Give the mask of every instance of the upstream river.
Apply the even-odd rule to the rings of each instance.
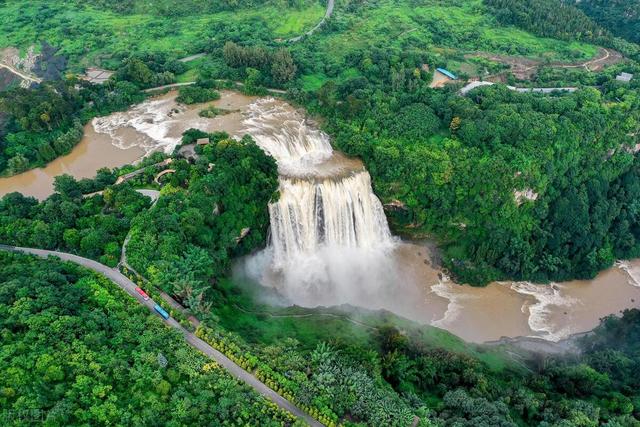
[[[223,91],[220,100],[211,103],[186,106],[177,104],[175,100],[177,93],[173,92],[157,97],[135,106],[125,112],[115,113],[109,116],[96,118],[85,126],[83,139],[69,154],[56,159],[43,168],[34,169],[21,174],[6,178],[0,178],[0,196],[15,191],[42,199],[53,193],[53,177],[66,173],[78,178],[93,177],[100,167],[119,167],[136,162],[147,154],[157,150],[163,150],[170,153],[179,142],[182,133],[189,128],[197,128],[207,131],[224,130],[233,135],[238,135],[242,125],[242,117],[240,111],[211,119],[201,118],[198,114],[204,107],[211,104],[234,111],[251,103],[256,98],[248,97],[229,91]]]
[[[67,172],[77,178],[92,177],[100,167],[117,167],[137,161],[157,149],[172,152],[185,129],[197,128],[207,131],[225,130],[235,138],[249,132],[262,148],[277,159],[280,176],[280,200],[269,207],[271,218],[271,240],[266,249],[239,262],[235,274],[259,286],[276,289],[280,303],[308,306],[350,304],[374,309],[383,308],[416,321],[444,328],[469,341],[478,342],[496,340],[502,337],[535,336],[550,340],[558,340],[596,327],[601,317],[640,305],[640,260],[620,263],[591,280],[539,285],[523,282],[493,283],[483,288],[462,286],[450,281],[434,262],[431,245],[403,242],[390,234],[380,202],[372,191],[369,175],[360,161],[348,158],[332,149],[328,137],[298,111],[284,102],[270,98],[257,99],[225,90],[220,100],[206,104],[235,111],[212,119],[199,117],[198,113],[205,105],[184,106],[176,104],[174,92],[151,99],[124,112],[95,119],[85,127],[85,136],[69,155],[57,159],[45,167],[0,180],[0,195],[16,191],[43,199],[53,192],[53,177]]]

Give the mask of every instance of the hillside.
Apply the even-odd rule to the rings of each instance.
[[[576,1],[575,5],[596,22],[616,35],[631,42],[640,43],[640,2],[637,0],[583,0],[581,1]]]
[[[640,46],[614,27],[624,21],[593,0],[577,7],[559,0],[337,0],[333,16],[312,35],[292,40],[317,24],[325,13],[326,0],[44,1],[0,0],[0,49],[44,82],[0,92],[0,175],[18,175],[74,151],[91,119],[114,114],[100,144],[125,128],[127,142],[142,136],[171,150],[154,152],[134,165],[97,170],[94,178],[55,177],[55,192],[42,201],[13,192],[0,199],[0,243],[77,254],[119,269],[157,301],[162,300],[171,317],[274,391],[328,427],[399,426],[637,426],[640,421],[640,311],[633,309],[605,319],[593,333],[572,341],[575,352],[551,355],[505,345],[474,345],[432,325],[415,323],[383,310],[368,310],[339,299],[357,283],[367,284],[363,298],[400,298],[402,275],[391,276],[383,293],[375,276],[395,273],[390,248],[404,238],[433,243],[433,254],[416,249],[410,261],[434,267],[432,281],[478,285],[509,280],[539,283],[540,292],[512,308],[551,317],[544,310],[555,302],[566,319],[571,306],[557,302],[564,285],[549,282],[592,278],[618,260],[640,257]],[[106,279],[71,264],[0,252],[0,414],[29,410],[52,425],[300,425],[206,359]],[[235,138],[215,127],[163,131],[190,107],[199,128],[234,116]],[[89,65],[113,72],[107,80],[96,85],[82,78]],[[442,300],[444,314],[463,312],[465,295]],[[233,272],[244,261],[250,262],[260,285]],[[494,82],[463,93],[459,90],[470,79]],[[313,296],[306,305],[286,298],[296,291]],[[264,109],[238,110],[237,99]],[[146,108],[169,97],[167,109]],[[420,298],[441,297],[425,287]],[[331,292],[339,303],[322,304]],[[266,287],[265,275],[281,286]],[[286,277],[292,263],[300,274]],[[345,287],[334,286],[335,270]],[[284,257],[268,259],[277,248]],[[509,322],[497,315],[491,322]]]
[[[26,3],[18,0],[11,0],[0,5],[0,19],[4,24],[0,30],[0,48],[12,46],[23,50],[44,41],[60,49],[60,53],[69,59],[72,70],[80,71],[83,66],[99,65],[110,69],[132,52],[159,51],[177,57],[206,50],[224,40],[235,38],[237,32],[251,32],[256,40],[269,41],[278,37],[294,36],[313,26],[324,15],[324,8],[315,0],[294,1],[290,7],[287,2],[262,0],[253,2],[219,1],[203,3],[194,1],[178,2],[167,1],[153,2],[153,8],[148,1],[128,1],[124,2],[107,0],[58,2],[36,1]]]

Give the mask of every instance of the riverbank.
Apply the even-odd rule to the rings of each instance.
[[[10,177],[0,178],[0,196],[16,191],[28,196],[32,196],[42,200],[52,194],[54,190],[53,185],[55,177],[64,174],[69,174],[79,179],[94,177],[98,169],[105,167],[109,168],[120,167],[137,161],[144,155],[144,151],[134,146],[127,149],[119,148],[112,144],[111,138],[107,135],[96,132],[92,124],[88,123],[84,128],[84,135],[82,139],[69,154],[57,158],[42,168],[33,169]]]
[[[180,141],[182,133],[189,128],[197,128],[206,131],[225,131],[235,136],[241,136],[241,110],[257,98],[230,91],[221,91],[221,99],[213,102],[184,106],[174,102],[178,91],[171,91],[159,96],[150,98],[126,111],[96,118],[85,126],[83,138],[68,155],[57,158],[42,168],[37,168],[10,177],[0,178],[0,196],[16,191],[42,200],[53,193],[53,184],[55,176],[68,174],[80,179],[94,176],[98,169],[119,167],[136,162],[153,152],[161,150],[170,153]],[[240,110],[234,113],[209,119],[198,116],[199,111],[211,105],[218,108]]]
[[[345,173],[324,165],[344,163],[325,143],[329,138],[300,112],[276,101],[256,103],[244,123],[257,142],[277,159],[281,178],[281,195],[277,205],[271,206],[272,226],[272,246],[255,256],[239,262],[235,278],[273,288],[280,297],[278,304],[312,307],[352,304],[374,310],[383,309],[415,321],[443,328],[470,342],[479,343],[498,340],[504,337],[531,337],[552,342],[561,341],[572,334],[588,331],[597,326],[601,318],[637,306],[640,301],[640,289],[632,279],[635,266],[640,270],[640,260],[625,270],[617,267],[606,271],[593,280],[550,284],[536,284],[525,282],[494,282],[485,287],[466,286],[453,282],[441,266],[437,249],[431,242],[412,242],[386,239],[384,228],[376,218],[377,203],[370,201],[368,179],[354,180],[368,175],[361,164]]]

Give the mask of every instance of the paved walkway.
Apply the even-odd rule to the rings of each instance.
[[[142,195],[150,198],[152,202],[152,206],[157,201],[161,193],[157,190],[147,189],[136,189],[135,191]],[[83,198],[88,198],[97,195],[103,194],[105,190],[103,190],[95,192],[86,194],[83,195]]]
[[[177,61],[185,63],[188,62],[204,57],[206,54],[207,53],[200,53],[192,55],[180,59]]]
[[[522,93],[530,93],[528,92],[548,94],[555,92],[574,92],[579,88],[575,87],[568,87],[546,88],[522,88],[506,85],[507,88],[514,91]],[[475,81],[469,83],[460,90],[459,93],[464,96],[468,94],[472,90],[478,87],[485,86],[491,86],[497,83],[482,81]]]
[[[147,92],[147,93],[166,89],[179,88],[179,87],[188,86],[196,84],[196,81],[189,81],[191,82],[175,83],[171,84],[152,88],[146,89],[142,92]],[[265,88],[267,92],[274,94],[284,94],[288,93],[285,90],[269,88]],[[239,87],[243,87],[245,83],[241,82],[233,82]],[[225,82],[228,80],[216,80],[221,82]]]
[[[193,85],[197,82],[193,81],[189,82],[175,83],[146,89],[142,91],[147,93],[151,92],[158,91],[166,89],[178,88],[179,87]]]
[[[187,330],[174,319],[170,318],[164,323],[180,332],[189,344],[215,361],[223,367],[234,377],[247,384],[260,394],[275,403],[281,408],[290,412],[314,427],[322,427],[321,423],[314,419],[260,381],[252,374],[246,371],[223,354]],[[66,261],[71,261],[105,276],[141,304],[145,306],[155,314],[153,307],[157,303],[152,299],[145,301],[135,290],[136,286],[132,281],[118,271],[92,260],[68,253],[30,248],[17,247],[4,245],[0,245],[0,249],[31,254],[44,258],[54,256]]]

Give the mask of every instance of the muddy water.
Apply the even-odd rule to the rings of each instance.
[[[464,286],[451,282],[430,260],[429,249],[418,245],[404,244],[401,253],[401,261],[407,271],[412,271],[412,277],[422,290],[422,300],[414,304],[403,315],[416,320],[446,329],[468,341],[481,342],[497,340],[503,337],[533,336],[556,341],[575,333],[585,332],[597,326],[602,317],[630,308],[640,307],[640,260],[624,262],[601,273],[593,280],[545,284],[534,284],[526,282],[506,282],[494,283],[482,288]],[[424,311],[419,311],[421,305]]]
[[[96,133],[91,124],[86,124],[84,131],[84,136],[80,143],[69,154],[56,159],[43,168],[38,168],[7,178],[0,178],[0,196],[17,191],[29,196],[33,196],[39,199],[44,199],[53,193],[53,182],[55,176],[66,174],[79,178],[93,177],[98,169],[105,167],[116,167],[131,163],[139,159],[144,155],[144,151],[134,146],[126,150],[120,149],[113,145],[111,139],[106,135]]]
[[[0,196],[16,191],[42,199],[52,194],[54,177],[66,173],[78,178],[93,177],[98,169],[105,167],[113,168],[132,163],[152,152],[159,150],[171,152],[178,143],[183,132],[191,127],[207,131],[223,130],[238,137],[242,128],[242,111],[256,99],[228,91],[221,92],[221,100],[210,103],[188,106],[178,105],[175,101],[176,91],[146,101],[126,111],[95,119],[85,126],[83,138],[70,154],[56,159],[43,168],[34,169],[21,174],[6,178],[0,178]],[[219,108],[240,111],[210,119],[198,117],[199,111],[208,105],[214,105]]]

